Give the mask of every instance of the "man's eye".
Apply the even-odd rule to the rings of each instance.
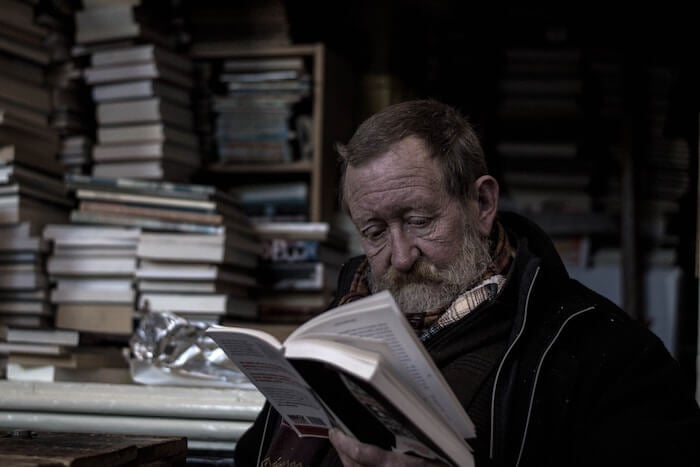
[[[407,224],[413,227],[422,227],[426,226],[430,223],[430,219],[429,218],[419,217],[413,217],[406,220]]]
[[[376,241],[380,239],[383,235],[385,231],[384,229],[378,228],[371,228],[364,230],[362,233],[365,238],[371,241]]]

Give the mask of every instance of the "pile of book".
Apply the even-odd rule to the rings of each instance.
[[[304,222],[309,220],[309,184],[305,181],[290,181],[288,182],[264,183],[239,185],[231,189],[230,193],[235,197],[242,209],[253,223],[262,222]]]
[[[0,355],[6,355],[6,379],[12,381],[52,381],[130,383],[131,377],[126,358],[118,347],[89,345],[83,342],[80,332],[76,330],[56,328],[40,328],[34,329],[0,325]]]
[[[206,185],[182,184],[131,179],[117,179],[71,174],[66,176],[66,182],[78,201],[78,205],[71,213],[72,225],[93,226],[96,236],[108,236],[116,227],[137,229],[129,250],[129,264],[124,263],[123,275],[130,274],[136,294],[133,298],[134,310],[172,311],[184,317],[215,322],[223,316],[257,317],[257,307],[249,292],[257,286],[255,272],[261,247],[259,239],[246,217],[232,198],[214,187]]]
[[[74,2],[63,2],[59,0],[52,0],[38,4],[35,8],[37,22],[50,30],[45,46],[50,52],[50,61],[47,71],[47,82],[50,88],[52,108],[49,118],[50,125],[60,133],[60,144],[58,157],[64,167],[65,171],[82,173],[89,170],[91,159],[91,150],[94,139],[95,124],[93,103],[87,86],[82,78],[83,56],[79,54],[73,55],[75,22],[75,14],[78,4]]]
[[[63,168],[56,158],[59,146],[59,133],[48,121],[54,110],[53,91],[47,77],[49,67],[65,51],[44,20],[41,25],[37,18],[51,2],[42,3],[41,7],[31,2],[9,0],[3,3],[3,13],[0,20],[0,323],[27,326],[44,326],[51,322],[45,259],[48,249],[40,237],[41,229],[48,222],[66,221],[71,205],[62,182]]]
[[[31,224],[27,222],[0,226],[0,324],[30,327],[39,327],[51,325],[53,315],[49,300],[49,282],[44,263],[49,250],[48,245],[44,242]]]
[[[184,318],[216,324],[223,318],[257,319],[257,305],[249,290],[256,288],[255,273],[259,244],[254,237],[232,230],[219,234],[149,233],[143,231],[138,246],[139,268],[136,273],[139,296],[138,309],[173,312]]]
[[[47,260],[47,270],[52,284],[51,301],[55,308],[55,323],[57,327],[92,333],[97,333],[128,338],[134,329],[134,307],[135,293],[133,287],[133,280],[136,268],[136,250],[140,229],[131,227],[67,224],[50,224],[44,229],[43,238],[52,245],[52,251]]]
[[[310,159],[311,149],[311,110],[309,100],[311,84],[309,73],[302,57],[253,57],[223,59],[218,79],[222,88],[222,94],[213,98],[213,110],[216,117],[215,136],[219,163],[276,163]]]
[[[336,286],[337,278],[341,266],[347,258],[345,237],[328,223],[322,222],[257,222],[254,226],[263,243],[263,247],[258,272],[260,291],[258,303],[259,311],[259,322],[301,323],[323,311],[330,302]]]
[[[154,17],[166,22],[168,15],[167,9],[153,9],[156,2],[140,4],[130,0],[104,3],[89,2],[76,14],[76,40],[90,64],[84,70],[84,79],[91,88],[92,97],[96,104],[97,142],[93,149],[94,164],[92,174],[97,176],[143,178],[187,182],[201,165],[198,143],[194,130],[190,91],[193,84],[192,63],[186,55],[177,51],[175,39],[154,22]]]

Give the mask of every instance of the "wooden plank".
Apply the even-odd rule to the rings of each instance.
[[[279,163],[215,163],[209,164],[206,168],[207,172],[224,174],[229,173],[308,173],[312,172],[312,166],[311,161],[305,160],[291,162]]]
[[[0,436],[0,466],[59,466],[82,467],[121,465],[143,465],[148,463],[166,465],[185,465],[187,446],[186,438],[180,437],[139,436],[103,433],[78,433],[34,432],[21,430],[16,432],[7,432],[4,436]]]
[[[258,57],[308,55],[313,55],[317,44],[303,44],[287,46],[267,47],[245,47],[235,42],[229,43],[222,41],[220,42],[214,42],[197,44],[193,44],[189,52],[191,58],[196,59],[230,58],[241,57]]]

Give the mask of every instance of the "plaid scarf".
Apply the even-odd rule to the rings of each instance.
[[[416,313],[406,314],[407,319],[418,335],[424,340],[443,328],[460,320],[482,303],[495,298],[505,283],[505,278],[515,252],[501,223],[496,220],[489,239],[492,261],[485,273],[470,286],[448,306]],[[339,305],[345,304],[366,296],[370,294],[368,277],[370,273],[369,261],[365,259],[358,268],[353,278],[349,291],[339,300]]]

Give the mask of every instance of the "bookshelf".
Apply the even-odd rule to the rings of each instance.
[[[350,70],[347,64],[321,43],[249,49],[224,44],[204,44],[200,47],[195,42],[190,52],[194,62],[216,64],[224,60],[301,57],[305,63],[311,80],[310,105],[311,130],[310,138],[311,152],[308,158],[279,162],[226,162],[210,160],[199,175],[199,179],[205,179],[225,188],[253,182],[302,181],[308,183],[309,190],[308,203],[308,220],[313,222],[330,221],[336,209],[337,172],[333,144],[349,138],[352,124],[352,98],[349,92],[351,79]]]

